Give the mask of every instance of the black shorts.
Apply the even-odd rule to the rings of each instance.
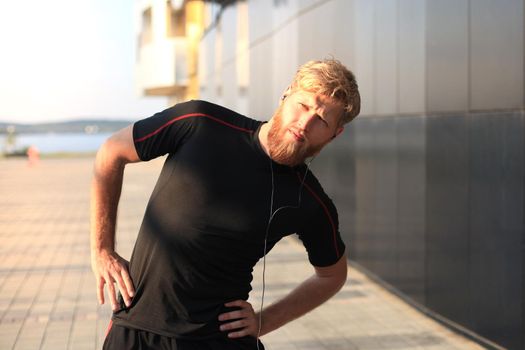
[[[231,339],[225,337],[201,339],[178,339],[171,337],[160,335],[146,331],[128,328],[122,326],[110,324],[103,347],[104,350],[158,349],[175,350],[264,350],[263,344],[255,338],[250,336],[241,338]],[[256,346],[258,341],[259,347]]]

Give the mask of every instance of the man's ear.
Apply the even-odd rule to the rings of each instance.
[[[280,100],[281,104],[286,98],[286,97],[290,95],[291,91],[291,86],[288,86],[286,90],[283,93]]]

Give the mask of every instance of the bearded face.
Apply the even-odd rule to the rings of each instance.
[[[314,156],[327,144],[344,129],[339,123],[344,110],[343,105],[330,97],[299,89],[291,90],[289,89],[268,125],[266,144],[268,153],[273,160],[284,165],[295,166],[304,162],[306,158]]]
[[[283,125],[283,119],[282,112],[283,108],[281,104],[274,115],[268,134],[268,148],[271,158],[277,163],[289,166],[295,166],[301,164],[308,158],[313,156],[318,153],[327,142],[313,146],[306,137],[302,142],[297,140],[294,138],[289,136],[291,126],[287,126]]]

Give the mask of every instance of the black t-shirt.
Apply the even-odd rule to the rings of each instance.
[[[284,236],[296,233],[306,247],[310,262],[316,266],[329,266],[338,261],[345,248],[338,231],[338,221],[336,209],[311,172],[305,176],[306,166],[289,167],[273,162],[266,154],[259,143],[258,134],[262,122],[253,120],[223,107],[203,101],[181,103],[134,124],[133,131],[134,143],[140,159],[146,161],[162,155],[168,155],[147,207],[130,263],[130,272],[136,291],[130,308],[124,306],[113,315],[115,323],[164,335],[181,337],[210,336],[219,334],[217,316],[225,310],[224,303],[239,299],[247,300],[251,288],[252,268],[264,254],[264,242],[268,227],[267,252]],[[275,213],[268,228],[271,207]]]

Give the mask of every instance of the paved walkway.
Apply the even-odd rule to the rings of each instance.
[[[110,317],[110,307],[97,305],[94,279],[90,270],[89,243],[89,187],[93,158],[76,159],[43,160],[37,166],[29,167],[24,160],[0,160],[0,349],[99,349]],[[345,350],[362,349],[482,349],[422,315],[353,269],[349,269],[349,281],[336,297],[304,317],[262,338],[268,350],[315,349]],[[118,237],[118,250],[125,257],[129,257],[147,200],[161,166],[161,160],[129,166],[126,172],[124,189],[119,210]],[[266,281],[266,303],[281,296],[312,272],[301,244],[292,239],[285,239],[271,252],[267,260]],[[261,288],[261,265],[255,271],[252,301],[257,308]]]

